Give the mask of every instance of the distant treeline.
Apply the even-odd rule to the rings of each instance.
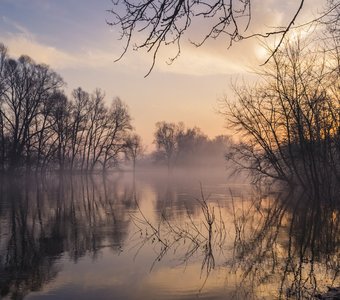
[[[153,154],[153,158],[156,163],[165,163],[168,167],[170,169],[176,166],[193,167],[191,166],[212,167],[223,165],[225,160],[224,156],[228,148],[232,143],[230,137],[225,135],[221,135],[211,139],[201,131],[199,127],[185,128],[185,126],[182,122],[178,123],[164,122],[165,121],[156,123],[156,129],[154,134],[156,150]]]
[[[0,43],[0,171],[34,171],[57,170],[82,171],[105,170],[109,168],[116,167],[123,158],[131,160],[134,168],[137,160],[145,151],[140,136],[134,133],[128,108],[118,97],[110,102],[106,101],[104,92],[99,89],[90,94],[81,88],[74,89],[69,98],[64,91],[65,83],[59,74],[46,65],[37,63],[27,56],[23,55],[17,59],[11,58],[8,54],[5,46]],[[225,145],[229,140],[227,137],[221,136],[211,140],[196,127],[185,129],[184,123],[176,123],[158,122],[156,126],[155,137],[156,151],[151,154],[151,161],[158,163],[165,162],[169,168],[178,165],[186,166],[196,164],[203,164],[210,165],[216,163],[216,157],[223,160]]]
[[[111,101],[109,105],[104,100],[104,93],[98,89],[90,95],[80,87],[74,90],[69,99],[62,90],[65,84],[61,76],[46,65],[36,63],[29,57],[24,55],[16,60],[8,56],[6,47],[0,43],[0,170],[7,170],[21,169],[32,170],[57,169],[82,170],[92,170],[99,167],[103,169],[116,165],[120,154],[126,151],[127,146],[131,144],[131,118],[127,106],[118,98]]]

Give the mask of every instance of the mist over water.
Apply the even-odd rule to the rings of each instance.
[[[340,71],[340,0],[319,1],[317,10],[316,1],[258,1],[248,0],[224,1],[170,1],[114,0],[100,13],[94,3],[67,1],[13,1],[0,1],[2,14],[0,36],[7,46],[0,41],[0,299],[172,299],[296,299],[340,299]],[[100,18],[120,40],[111,52],[109,39],[93,21]],[[220,50],[237,46],[244,45],[236,56],[233,50],[224,56]],[[147,60],[151,64],[144,74],[147,80],[138,80]],[[160,62],[166,57],[173,71],[167,72]],[[112,54],[120,65],[111,73]],[[139,51],[140,60],[133,58],[131,49]],[[237,57],[250,63],[246,71]],[[196,56],[189,48],[201,48]],[[218,128],[221,120],[226,128]]]
[[[338,207],[312,203],[306,194],[276,189],[275,193],[266,188],[256,189],[243,178],[228,181],[225,170],[215,171],[206,169],[201,171],[186,172],[179,170],[172,172],[140,171],[135,173],[115,173],[89,176],[73,175],[23,178],[17,177],[2,177],[0,187],[0,290],[2,299],[130,299],[251,299],[273,299],[280,298],[307,299],[339,284],[339,216]]]

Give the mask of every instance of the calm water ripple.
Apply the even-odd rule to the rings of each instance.
[[[49,176],[42,178],[2,178],[0,185],[0,299],[280,299],[309,299],[327,290],[327,286],[339,286],[340,261],[339,206],[316,204],[298,194],[260,192],[249,184],[228,181],[222,175],[183,174],[169,178],[165,175],[145,173],[136,176],[113,174],[106,176]],[[287,197],[298,201],[287,201]]]

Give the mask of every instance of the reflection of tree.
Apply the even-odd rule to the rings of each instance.
[[[1,296],[9,296],[14,299],[22,299],[29,291],[38,290],[45,284],[54,278],[59,270],[54,263],[66,252],[72,260],[76,261],[84,255],[91,255],[94,259],[102,247],[110,246],[114,251],[120,251],[127,236],[127,228],[130,222],[127,210],[134,207],[131,187],[114,178],[68,177],[53,177],[47,178],[32,179],[2,178],[1,187],[0,204],[1,202],[0,217],[1,228],[0,235],[0,290]]]
[[[1,249],[0,274],[0,291],[2,296],[9,294],[15,299],[22,299],[29,290],[37,290],[41,288],[42,284],[49,281],[57,274],[58,270],[53,264],[61,249],[57,246],[53,237],[48,238],[44,237],[44,231],[42,230],[40,206],[40,192],[33,197],[34,188],[27,181],[20,186],[18,181],[14,180],[14,185],[7,182],[7,186],[4,187],[3,199],[8,203],[8,210],[6,215],[2,219],[2,226],[6,232],[1,238],[2,245]],[[33,209],[35,201],[37,205],[37,209]],[[6,194],[7,199],[4,199]]]
[[[276,290],[281,298],[309,299],[324,291],[325,287],[339,285],[339,275],[340,265],[338,258],[340,251],[340,234],[339,211],[336,201],[325,201],[319,198],[311,198],[310,193],[306,192],[293,192],[285,196],[280,195],[279,200],[262,202],[261,206],[254,207],[247,213],[256,217],[250,218],[244,218],[240,211],[234,213],[236,233],[235,244],[235,254],[230,266],[242,271],[242,285],[251,284],[253,290],[263,288],[273,290],[273,284],[280,283]],[[256,215],[255,210],[260,210]]]
[[[186,210],[187,214],[185,220],[179,220],[179,222],[172,218],[168,218],[166,211],[161,213],[160,218],[154,222],[148,219],[140,208],[136,198],[136,203],[139,210],[139,215],[132,216],[134,223],[139,230],[140,235],[136,245],[138,249],[136,255],[138,255],[139,251],[147,245],[152,245],[157,255],[151,267],[151,270],[155,264],[171,253],[175,254],[177,259],[184,264],[198,257],[202,259],[201,266],[201,274],[205,279],[200,290],[204,287],[207,280],[211,272],[215,267],[215,259],[214,252],[218,247],[221,253],[226,238],[225,229],[225,224],[222,218],[220,206],[216,207],[205,197],[201,185],[201,197],[194,199],[196,202],[196,208],[202,212],[198,213],[199,219],[188,210]]]
[[[227,262],[226,267],[232,274],[236,274],[237,286],[234,292],[237,299],[255,299],[263,297],[270,299],[310,299],[325,292],[326,287],[338,287],[339,281],[340,263],[338,259],[340,252],[340,230],[338,193],[334,191],[321,199],[316,197],[315,188],[308,191],[294,191],[278,193],[265,197],[257,191],[254,201],[236,199],[232,192],[229,212],[235,229],[234,241],[230,258]],[[212,202],[208,203],[202,194],[200,204],[195,206],[194,213],[187,212],[186,218],[174,218],[172,214],[168,214],[166,208],[176,209],[181,202],[176,198],[170,197],[173,193],[165,192],[165,196],[169,197],[171,201],[159,210],[164,212],[158,220],[152,221],[144,216],[142,211],[139,219],[135,218],[135,222],[140,229],[140,247],[151,246],[158,253],[155,262],[175,253],[177,259],[185,264],[190,260],[201,259],[202,269],[207,279],[215,265],[216,255],[228,249],[228,240],[226,236],[226,227],[224,222],[229,222],[221,213],[221,209]],[[200,208],[202,214],[197,213]]]

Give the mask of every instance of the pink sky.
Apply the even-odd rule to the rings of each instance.
[[[131,51],[118,63],[113,62],[119,55],[123,45],[118,39],[117,30],[106,25],[105,19],[110,17],[105,10],[111,8],[111,1],[107,0],[94,1],[88,0],[63,0],[59,1],[47,0],[1,0],[0,5],[0,41],[8,46],[10,55],[17,56],[27,54],[37,61],[47,63],[61,75],[67,83],[66,93],[79,86],[90,92],[99,87],[106,92],[107,101],[118,95],[129,106],[136,132],[141,135],[145,144],[152,148],[154,124],[158,121],[184,122],[188,126],[198,126],[211,137],[226,133],[223,118],[217,113],[219,100],[226,96],[232,97],[229,87],[231,82],[237,80],[247,80],[254,77],[249,71],[263,62],[266,56],[259,41],[255,39],[236,44],[228,51],[226,41],[221,40],[213,41],[198,49],[188,42],[184,42],[181,57],[169,66],[165,62],[172,52],[171,48],[162,49],[154,70],[148,78],[143,78],[151,64],[151,57],[145,53]],[[269,26],[281,24],[292,14],[299,4],[298,0],[293,1],[255,0],[253,6],[252,30],[258,30],[262,24]],[[323,8],[320,1],[313,0],[306,3],[304,12],[300,17],[299,21],[308,20]],[[192,35],[198,34],[200,29],[193,29]]]

